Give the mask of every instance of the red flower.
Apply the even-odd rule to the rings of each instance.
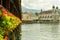
[[[12,16],[12,14],[11,13],[7,13],[8,16]]]
[[[2,12],[2,16],[5,16],[7,13],[6,12]]]
[[[2,40],[8,40],[8,37],[6,35],[5,38]]]

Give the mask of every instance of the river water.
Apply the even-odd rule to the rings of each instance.
[[[45,23],[41,24],[22,24],[22,33],[21,40],[60,40],[60,23],[54,23],[50,24],[52,23],[48,24],[43,24]]]

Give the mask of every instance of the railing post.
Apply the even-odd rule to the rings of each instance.
[[[0,4],[2,5],[2,0],[0,0]]]

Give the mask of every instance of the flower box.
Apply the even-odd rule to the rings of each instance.
[[[2,38],[5,40],[7,40],[7,37],[3,38],[5,36],[3,35],[8,35],[10,31],[14,30],[21,22],[21,20],[17,17],[15,16],[11,13],[7,11],[4,7],[0,5],[0,36],[1,36],[0,40],[2,40]]]

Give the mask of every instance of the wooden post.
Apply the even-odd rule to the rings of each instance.
[[[18,8],[18,13],[16,13],[19,18],[21,19],[21,0],[17,0],[18,1],[15,0],[13,1],[17,1],[15,3],[17,10]],[[21,40],[21,24],[19,24],[17,28],[15,30],[15,34],[17,39],[15,40]]]
[[[16,0],[13,0],[14,4],[12,3],[10,3],[10,9],[12,13],[16,16],[18,16],[21,20],[21,0],[20,1]],[[21,31],[21,24],[19,24],[16,29],[15,29],[13,34],[15,34],[15,39],[13,40],[21,40],[21,33],[20,35]],[[15,9],[14,7],[15,5]],[[19,3],[19,4],[18,5],[18,3]]]
[[[20,20],[22,16],[21,15],[21,0],[18,0],[18,4],[19,10],[19,14]]]
[[[14,15],[14,8],[12,3],[10,1],[10,13],[11,11]]]
[[[0,5],[2,5],[2,0],[0,0]]]
[[[6,0],[6,7],[9,11],[10,9],[10,0]]]
[[[0,0],[0,4],[1,4],[1,0]]]

